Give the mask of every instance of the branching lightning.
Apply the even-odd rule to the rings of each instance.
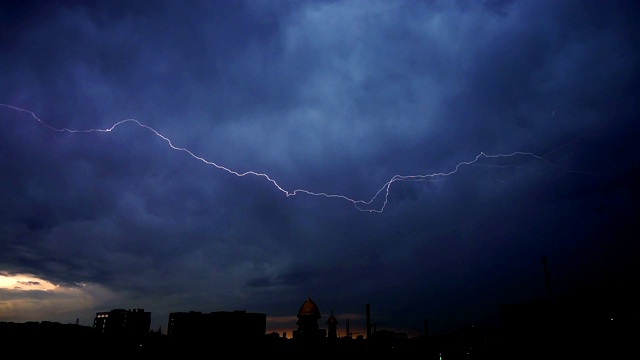
[[[573,170],[567,169],[551,162],[546,159],[553,151],[545,155],[539,155],[529,152],[516,151],[509,153],[492,155],[481,152],[472,159],[458,163],[451,171],[420,175],[395,175],[390,179],[368,200],[356,200],[344,195],[321,192],[315,192],[304,189],[286,190],[267,174],[253,171],[238,172],[197,155],[185,148],[174,145],[170,139],[149,126],[144,124],[133,118],[125,119],[117,122],[108,128],[100,129],[82,129],[56,128],[41,120],[34,112],[14,106],[0,103],[0,106],[28,114],[42,125],[55,132],[84,133],[100,132],[107,133],[111,132],[121,125],[128,123],[132,123],[149,131],[164,141],[174,150],[184,152],[193,158],[218,169],[223,170],[238,177],[244,177],[250,175],[263,178],[270,182],[277,189],[288,197],[297,195],[301,193],[312,196],[341,199],[350,202],[360,211],[378,213],[382,213],[386,207],[390,193],[391,184],[401,181],[425,181],[452,175],[458,172],[461,167],[476,164],[481,158],[505,158],[519,156],[527,156],[544,162],[551,166],[569,172],[580,172]],[[372,203],[382,195],[383,196],[382,205],[378,208],[370,208]]]

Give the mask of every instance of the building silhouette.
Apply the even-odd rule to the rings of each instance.
[[[151,317],[151,313],[144,311],[144,309],[114,309],[107,312],[98,312],[94,318],[93,327],[94,331],[100,334],[111,337],[141,338],[146,336],[150,332]]]
[[[315,302],[309,296],[306,301],[300,306],[297,316],[297,330],[293,330],[293,339],[302,342],[310,343],[319,341],[326,338],[326,329],[319,328],[318,320],[322,317],[319,309]]]
[[[327,338],[331,341],[335,341],[338,338],[337,333],[338,320],[337,319],[334,315],[332,310],[331,314],[328,319],[326,323],[328,328]]]
[[[46,322],[10,323],[0,321],[0,342],[23,348],[27,355],[67,354],[84,350],[97,351],[104,356],[170,357],[186,358],[200,357],[203,353],[213,357],[232,354],[236,357],[251,356],[256,353],[282,359],[346,357],[385,357],[397,359],[420,358],[431,360],[481,359],[502,359],[629,358],[630,354],[637,353],[635,346],[640,335],[640,315],[635,301],[626,298],[622,305],[598,297],[607,293],[591,292],[574,299],[539,301],[529,303],[499,304],[500,322],[498,329],[490,332],[480,326],[469,325],[452,332],[431,334],[427,319],[423,320],[424,335],[409,338],[405,333],[378,328],[386,323],[372,321],[370,305],[366,304],[364,311],[366,318],[367,336],[352,337],[349,319],[345,319],[345,336],[339,337],[337,328],[340,321],[333,311],[321,324],[322,314],[316,302],[309,297],[298,308],[296,327],[291,338],[277,333],[266,334],[266,314],[247,312],[243,310],[204,313],[194,311],[169,313],[167,333],[150,331],[151,313],[140,309],[117,309],[96,313],[92,326],[79,326],[79,320],[69,324]],[[31,347],[32,342],[46,343],[48,347]]]

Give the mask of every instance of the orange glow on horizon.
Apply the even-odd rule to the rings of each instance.
[[[337,336],[340,338],[347,337],[346,319],[350,320],[349,332],[351,333],[351,337],[355,338],[359,336],[366,338],[366,327],[361,315],[357,314],[341,314],[335,313],[334,315],[338,319]],[[286,332],[286,337],[290,339],[293,337],[293,331],[297,330],[297,316],[293,315],[287,316],[267,316],[266,334],[277,333],[281,338]],[[328,316],[323,316],[318,322],[319,328],[326,329],[326,321]]]

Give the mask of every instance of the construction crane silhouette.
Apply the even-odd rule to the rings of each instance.
[[[373,323],[371,320],[371,313],[370,304],[366,304],[365,310],[366,316],[366,323],[367,337],[368,339],[371,335],[371,334],[376,332],[377,330],[377,326],[387,325],[387,323]]]
[[[372,331],[374,334],[377,330],[377,326],[384,326],[389,324],[385,323],[371,323]]]
[[[347,338],[351,338],[354,336],[352,335],[357,335],[361,333],[355,332],[351,332],[350,329],[350,319],[346,319],[346,328],[345,333],[346,331],[346,336]]]

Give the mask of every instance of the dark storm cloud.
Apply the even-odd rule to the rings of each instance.
[[[200,2],[155,1],[149,2],[21,2],[4,6],[0,15],[7,27],[1,38],[3,83],[0,102],[31,111],[55,129],[103,129],[131,117],[171,138],[172,144],[234,171],[266,173],[287,191],[303,189],[367,201],[382,213],[360,212],[348,199],[306,195],[287,196],[263,176],[237,176],[178,151],[147,129],[128,121],[107,133],[58,133],[35,121],[28,113],[0,107],[1,224],[0,271],[30,273],[57,284],[81,288],[87,283],[101,286],[86,291],[107,298],[86,311],[88,315],[114,307],[145,307],[161,325],[169,311],[247,309],[275,316],[292,315],[309,293],[324,311],[353,314],[370,302],[387,323],[419,332],[426,317],[442,332],[492,314],[500,302],[525,301],[544,296],[540,259],[549,256],[557,287],[589,283],[603,268],[619,277],[633,267],[629,257],[637,202],[638,31],[637,10],[631,2],[482,2]],[[394,175],[450,174],[417,181],[398,181],[372,199]],[[525,154],[503,158],[483,158],[455,169],[459,163],[473,160],[482,150],[487,154],[533,152],[546,160]]]

